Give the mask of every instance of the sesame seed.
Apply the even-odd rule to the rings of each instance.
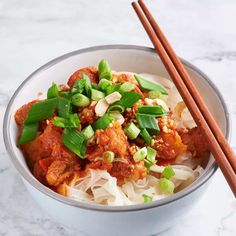
[[[163,126],[163,132],[168,133],[168,129],[167,126]]]

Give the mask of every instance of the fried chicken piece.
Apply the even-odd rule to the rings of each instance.
[[[77,80],[82,79],[82,74],[84,73],[88,76],[92,83],[96,83],[97,85],[99,77],[98,75],[98,71],[96,67],[90,66],[92,67],[88,67],[80,69],[73,73],[70,77],[67,83],[68,84],[70,88],[72,88],[74,84]]]
[[[80,121],[82,125],[89,125],[94,123],[98,117],[96,115],[95,110],[95,106],[88,106],[90,107],[86,107],[82,109],[79,113],[79,115]]]
[[[114,122],[112,126],[107,128],[104,130],[96,130],[96,141],[95,145],[89,146],[87,149],[87,159],[92,162],[85,167],[87,168],[100,169],[104,169],[108,171],[112,176],[117,178],[120,183],[125,179],[129,179],[136,180],[142,178],[146,176],[146,169],[144,165],[143,161],[135,163],[132,158],[129,151],[129,145],[127,139],[121,126],[119,123]],[[115,160],[110,164],[105,164],[102,159],[102,156],[105,151],[110,151],[114,152],[115,156]]]
[[[78,172],[81,168],[81,159],[79,158],[73,153],[66,148],[62,143],[62,134],[61,129],[55,127],[49,123],[43,133],[41,134],[32,141],[26,144],[20,145],[26,157],[30,167],[33,169],[34,176],[41,182],[49,186],[56,186],[62,183],[65,179],[69,178],[74,174]]]
[[[135,181],[139,179],[143,179],[147,174],[147,171],[145,166],[144,165],[144,161],[141,161],[136,163],[132,162],[127,163],[119,162],[114,162],[111,170],[110,173],[112,176],[117,178],[119,183],[123,183],[124,179],[133,180]]]
[[[49,123],[43,132],[38,135],[34,140],[28,143],[21,145],[21,148],[25,155],[30,166],[33,167],[35,163],[42,159],[51,157],[54,160],[58,159],[71,160],[80,160],[80,159],[76,157],[76,155],[67,149],[62,143],[62,131],[61,129],[54,126],[50,123]]]
[[[125,158],[129,155],[128,150],[128,143],[127,138],[120,124],[116,122],[113,122],[112,126],[107,127],[105,130],[97,130],[96,133],[96,144],[87,148],[87,155],[88,160],[92,161],[97,157],[102,156],[103,152],[107,151],[111,151],[114,152],[115,156],[121,158]]]
[[[152,146],[157,152],[157,158],[160,158],[165,160],[168,159],[173,159],[173,160],[179,155],[186,151],[186,146],[184,145],[180,136],[177,132],[177,131],[172,130],[171,132],[167,133],[165,133],[161,131],[159,135],[155,137]]]
[[[57,186],[63,183],[71,178],[79,173],[80,169],[80,167],[79,163],[74,160],[70,159],[71,160],[57,160],[53,161],[51,165],[48,168],[46,176],[46,179],[49,186]]]
[[[207,141],[203,135],[198,127],[196,127],[189,130],[180,130],[179,132],[184,144],[187,145],[187,150],[191,152],[194,158],[195,157],[200,158],[204,158],[208,156],[209,154],[209,149]]]
[[[160,134],[154,137],[153,141],[152,146],[157,152],[157,159],[160,158],[164,160],[175,160],[176,157],[186,151],[186,146],[182,141],[181,137],[178,133],[176,129],[176,125],[174,121],[169,117],[163,117],[158,120],[158,122],[160,129]]]

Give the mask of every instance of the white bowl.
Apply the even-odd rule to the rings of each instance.
[[[12,161],[16,168],[19,172],[27,188],[39,205],[47,211],[54,219],[67,226],[72,227],[88,235],[134,235],[138,236],[155,234],[171,226],[181,219],[181,216],[188,212],[204,192],[210,179],[216,170],[217,167],[212,156],[210,159],[203,174],[192,184],[181,191],[170,197],[149,203],[137,205],[117,207],[92,205],[75,201],[62,196],[54,192],[36,180],[28,168],[21,152],[16,146],[17,132],[17,127],[14,120],[14,114],[17,109],[24,104],[37,97],[38,92],[47,91],[53,80],[57,83],[65,83],[70,75],[79,68],[85,67],[89,65],[97,65],[99,60],[103,58],[108,60],[113,70],[120,71],[130,71],[138,73],[147,73],[160,75],[169,78],[169,77],[161,61],[153,49],[144,47],[123,45],[111,45],[87,48],[66,54],[49,62],[34,72],[22,83],[13,96],[10,101],[5,114],[4,123],[4,138],[6,147]],[[219,92],[210,80],[198,69],[186,61],[182,60],[184,64],[221,129],[228,139],[230,128],[229,115],[225,104]]]

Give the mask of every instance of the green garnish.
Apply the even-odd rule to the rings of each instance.
[[[147,203],[152,202],[153,197],[150,196],[146,194],[142,194],[143,200],[144,198],[144,203]]]
[[[148,97],[151,99],[156,99],[157,98],[162,99],[166,96],[165,95],[158,91],[149,91],[148,93]]]
[[[136,113],[136,117],[139,127],[139,128],[143,129],[147,129],[147,131],[153,134],[158,134],[160,131],[159,127],[157,123],[157,121],[153,115],[144,114]]]
[[[107,111],[108,113],[112,112],[116,112],[120,113],[124,112],[125,108],[123,106],[119,105],[111,105],[108,109]]]
[[[59,127],[63,128],[68,127],[69,127],[68,124],[68,123],[67,119],[60,117],[55,117],[53,120],[53,125]]]
[[[158,117],[160,117],[164,115],[168,115],[168,112],[165,111],[162,107],[163,106],[145,106],[143,105],[138,107],[138,112],[141,113],[154,115]]]
[[[66,117],[68,118],[59,117],[55,117],[53,120],[53,124],[58,127],[64,128],[68,127],[72,128],[73,127],[78,127],[80,125],[80,121],[78,116],[75,112],[75,114],[70,114]]]
[[[140,132],[140,130],[135,124],[131,122],[132,123],[130,123],[126,126],[124,130],[125,134],[129,137],[129,139],[133,140],[137,138]]]
[[[84,92],[86,81],[84,76],[84,79],[82,74],[82,79],[80,79],[76,80],[71,90],[72,93],[83,93],[83,90]]]
[[[85,107],[89,105],[90,103],[90,99],[84,95],[82,94],[76,93],[78,94],[73,95],[71,99],[71,103],[76,106],[81,107]]]
[[[92,126],[93,130],[95,131],[99,129],[103,129],[103,130],[107,128],[112,121],[114,121],[114,116],[113,116],[109,114],[106,114],[100,118],[93,123]]]
[[[175,186],[173,182],[168,179],[164,178],[161,178],[159,181],[159,186],[162,193],[166,194],[170,194],[174,192],[174,190]]]
[[[92,89],[91,92],[91,99],[95,101],[97,101],[105,97],[105,94],[102,92],[98,90],[94,89]]]
[[[147,155],[147,149],[148,148],[144,147],[140,149],[134,154],[133,158],[135,162],[140,162],[138,161],[144,160]]]
[[[55,109],[58,102],[58,98],[52,98],[44,101],[33,104],[29,111],[22,130],[20,138],[18,142],[19,145],[26,143],[33,140],[37,135],[38,128],[39,124],[39,122],[48,118],[54,115]]]
[[[38,129],[39,122],[38,124],[38,122],[36,123],[25,124],[22,130],[19,141],[18,140],[18,145],[24,144],[30,142],[32,140],[34,140],[37,135]]]
[[[157,162],[156,159],[156,154],[157,154],[156,150],[150,147],[147,147],[147,156],[144,161],[145,167],[146,167],[148,172],[149,172],[151,166],[155,164]]]
[[[71,125],[71,127],[78,127],[80,124],[80,120],[77,114],[78,113],[73,113],[75,114],[69,114],[68,119],[68,120]]]
[[[112,86],[112,82],[106,79],[101,79],[98,84],[98,89],[103,90],[101,91],[105,92],[107,87]]]
[[[108,95],[112,93],[117,91],[118,92],[120,88],[121,85],[119,84],[113,84],[111,85],[106,87],[105,91],[106,95]]]
[[[114,152],[110,151],[105,151],[102,156],[105,163],[110,164],[114,161],[115,156]]]
[[[108,63],[105,59],[102,59],[99,63],[98,68],[99,76],[99,80],[104,79],[111,80],[112,78],[112,72],[110,67]]]
[[[45,100],[44,101],[33,104],[29,111],[26,119],[24,123],[25,124],[35,123],[46,119],[54,115],[54,112],[59,99],[56,98],[53,98]]]
[[[123,106],[125,108],[129,108],[133,106],[138,100],[142,98],[143,97],[139,94],[134,92],[124,92],[122,95],[121,100],[116,103],[115,104]]]
[[[48,89],[47,94],[47,99],[58,97],[60,91],[60,87],[58,86],[53,82],[51,87]]]
[[[134,76],[137,81],[142,89],[144,90],[151,91],[157,91],[161,93],[166,95],[168,94],[166,90],[162,87],[154,82],[152,82],[140,76],[135,74]]]
[[[88,140],[94,136],[94,131],[91,125],[88,125],[88,126],[84,128],[81,132],[84,136],[86,140]]]
[[[70,100],[66,99],[67,98],[58,97],[58,113],[60,117],[67,118],[69,114],[71,107]]]
[[[142,136],[146,143],[150,145],[152,140],[152,137],[145,128],[143,129],[141,129],[140,134]]]
[[[120,86],[119,91],[121,93],[128,92],[134,89],[135,87],[135,85],[134,84],[127,82],[125,82]]]
[[[165,177],[167,179],[171,179],[175,174],[175,173],[172,167],[170,166],[166,166],[163,171],[162,173],[163,177]]]
[[[91,82],[92,89],[99,90],[98,84],[92,83]]]
[[[83,134],[82,134],[75,129],[73,128],[65,128],[63,131],[62,139],[62,143],[71,151],[81,158],[83,159],[85,158],[86,148],[86,140]]]
[[[85,95],[90,98],[91,98],[91,93],[92,87],[91,82],[87,75],[84,73],[82,75],[82,80],[85,80],[84,91],[85,89]]]

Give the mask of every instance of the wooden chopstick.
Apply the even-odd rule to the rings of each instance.
[[[152,15],[143,1],[144,0],[139,0],[138,2],[143,11],[156,34],[165,49],[165,50],[173,63],[187,87],[192,96],[197,104],[204,117],[211,129],[213,133],[225,154],[236,174],[236,157],[234,153],[226,139],[221,130],[218,126],[215,120],[208,109],[200,94],[193,83],[188,73],[178,57],[171,46]]]
[[[161,42],[157,36],[155,32],[142,12],[141,9],[136,2],[133,2],[132,5],[148,35],[161,59],[176,86],[195,121],[199,128],[200,127],[202,132],[208,141],[210,150],[215,158],[216,161],[223,173],[231,189],[236,197],[236,175],[233,168],[228,160],[226,155],[219,144],[216,138],[204,117],[202,113],[185,83],[175,65],[172,61]]]

